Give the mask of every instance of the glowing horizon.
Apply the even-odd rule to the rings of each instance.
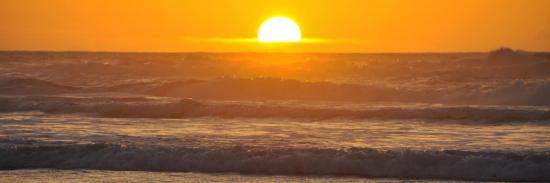
[[[168,0],[159,2],[122,0],[114,2],[85,0],[81,1],[57,0],[7,0],[0,3],[0,50],[26,50],[133,51],[187,52],[199,51],[216,52],[265,51],[264,45],[258,43],[258,29],[264,21],[274,16],[283,15],[292,19],[299,24],[301,35],[300,41],[284,50],[295,52],[453,52],[486,51],[503,46],[532,51],[550,51],[550,12],[543,7],[550,7],[550,1],[538,0],[529,1],[513,0],[460,1],[460,2],[424,0],[414,2],[394,0],[387,1],[347,0],[337,2],[308,0],[300,1],[283,0],[274,2],[220,0],[213,3],[198,1],[184,1]]]

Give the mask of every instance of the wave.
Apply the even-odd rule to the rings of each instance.
[[[287,80],[268,78],[241,79],[237,78],[222,78],[206,80],[158,81],[135,81],[122,84],[88,87],[80,87],[64,85],[44,80],[34,79],[16,78],[18,79],[0,80],[0,94],[9,95],[50,95],[84,93],[121,93],[167,97],[190,98],[209,100],[289,100],[312,101],[359,102],[365,103],[378,102],[425,103],[459,104],[464,105],[527,105],[550,106],[550,97],[546,97],[550,91],[550,80],[541,80],[531,81],[517,80],[499,84],[495,86],[486,86],[482,84],[468,84],[463,86],[442,88],[432,87],[420,87],[408,86],[404,88],[398,88],[381,85],[340,84],[329,82],[309,82],[294,80]]]
[[[510,181],[550,181],[550,152],[478,152],[451,150],[431,151],[397,150],[380,150],[364,148],[338,149],[274,149],[253,147],[199,148],[151,146],[133,146],[106,144],[76,144],[67,145],[4,147],[0,148],[0,169],[6,170],[13,169],[39,168],[74,169],[128,170],[157,171],[227,172],[232,172],[252,174],[298,174],[321,175],[346,175],[380,177],[434,179],[454,179],[477,180]]]
[[[550,80],[538,80],[534,81],[522,80],[513,80],[492,85],[475,83],[470,83],[461,85],[454,83],[448,83],[441,86],[423,86],[403,84],[392,86],[381,84],[347,84],[328,82],[307,82],[295,80],[287,80],[272,78],[256,78],[252,79],[232,78],[222,78],[218,79],[189,82],[170,82],[147,90],[145,94],[160,96],[220,100],[288,100],[321,101],[366,102],[395,102],[428,103],[494,105],[529,105],[550,106],[550,98],[546,96],[550,91]],[[438,82],[436,79],[431,82]]]
[[[11,79],[6,79],[0,80],[0,94],[7,95],[52,95],[63,94],[86,93],[129,93],[138,94],[143,93],[151,88],[155,87],[163,83],[144,82],[140,81],[128,83],[112,85],[88,87],[80,86],[72,86],[60,84],[53,82],[39,79],[27,78],[13,78]]]
[[[82,113],[104,117],[133,118],[184,118],[207,117],[218,117],[235,118],[239,117],[252,118],[301,118],[317,120],[336,118],[359,119],[422,119],[440,122],[445,121],[455,121],[465,123],[480,123],[539,122],[550,122],[550,109],[538,107],[498,106],[447,106],[443,105],[405,106],[396,105],[390,106],[370,106],[341,108],[337,106],[331,106],[282,104],[232,102],[202,102],[191,99],[136,97],[63,97],[39,96],[10,97],[0,97],[0,112],[13,112],[36,111],[55,114]]]
[[[0,93],[5,94],[16,94],[20,95],[29,94],[55,94],[73,92],[81,91],[82,89],[77,87],[67,86],[62,85],[42,80],[26,78],[16,78],[14,79],[0,80]]]

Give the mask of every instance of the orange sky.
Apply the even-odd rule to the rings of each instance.
[[[405,0],[401,1],[381,0],[374,1],[364,0],[313,0],[309,1],[291,0],[285,1],[219,0],[199,0],[193,1],[173,0],[3,0],[0,3],[0,50],[77,50],[100,51],[161,51],[166,52],[209,51],[219,52],[238,51],[274,51],[311,52],[442,52],[465,51],[485,51],[501,46],[506,46],[524,50],[550,51],[550,0],[464,0],[460,1],[432,0]],[[270,17],[280,15],[292,18],[301,26],[303,37],[326,40],[321,42],[278,45],[270,45],[240,40],[255,37],[261,23]]]

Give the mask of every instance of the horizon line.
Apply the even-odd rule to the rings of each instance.
[[[0,52],[40,52],[63,53],[138,53],[161,54],[241,54],[245,53],[252,54],[467,54],[486,53],[505,47],[500,47],[485,51],[417,51],[404,51],[400,52],[396,51],[380,52],[319,52],[311,52],[307,51],[303,52],[281,51],[128,51],[106,50],[4,50],[0,49]],[[541,51],[537,50],[531,51],[532,50],[512,49],[514,50],[523,51],[531,53],[550,53],[550,50]]]

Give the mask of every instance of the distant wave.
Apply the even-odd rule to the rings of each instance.
[[[48,81],[44,80],[29,78],[12,78],[10,79],[6,79],[0,80],[0,94],[7,95],[54,95],[59,94],[82,93],[93,93],[112,92],[135,93],[137,94],[142,93],[157,85],[161,84],[163,83],[154,83],[140,82],[125,84],[112,85],[97,87],[89,87],[73,86],[69,86]]]
[[[295,80],[286,80],[271,78],[243,79],[234,78],[223,78],[211,80],[176,82],[166,83],[150,89],[143,93],[151,95],[188,98],[220,100],[289,100],[322,101],[369,102],[392,102],[466,104],[493,105],[531,105],[550,106],[550,80],[525,81],[521,80],[514,80],[489,87],[482,84],[475,84],[456,86],[449,84],[440,88],[433,86],[422,88],[411,86],[396,88],[380,84],[371,85],[343,84],[328,82],[307,82]]]
[[[11,79],[0,80],[0,94],[16,94],[20,95],[29,94],[41,94],[45,95],[48,94],[55,94],[73,92],[81,91],[83,89],[76,87],[66,86],[42,80],[26,78],[17,78]]]
[[[160,171],[226,172],[232,172],[256,174],[299,174],[322,175],[349,175],[375,177],[438,179],[492,180],[499,181],[550,181],[550,152],[476,152],[452,150],[434,151],[390,150],[379,150],[364,148],[340,149],[271,149],[246,147],[210,148],[199,148],[144,146],[132,146],[101,144],[76,145],[28,146],[10,146],[0,147],[0,170],[34,168],[83,169]]]
[[[478,123],[534,122],[550,122],[550,110],[546,108],[498,106],[489,107],[485,106],[447,106],[431,105],[419,107],[393,106],[371,106],[356,108],[344,108],[321,106],[295,106],[291,104],[279,105],[246,103],[242,102],[230,103],[223,103],[201,102],[190,99],[158,99],[143,97],[89,97],[85,98],[65,97],[33,96],[23,96],[15,97],[0,97],[0,112],[11,112],[38,111],[57,114],[70,113],[81,113],[107,117],[132,118],[183,118],[206,117],[225,117],[229,118],[238,117],[263,118],[302,118],[318,120],[323,119],[337,118],[360,119],[421,119],[439,121],[454,121]]]
[[[7,95],[50,95],[80,93],[124,93],[167,97],[192,98],[210,100],[291,100],[316,101],[360,102],[364,103],[373,102],[394,102],[427,103],[492,105],[529,105],[550,106],[550,80],[525,81],[519,80],[497,86],[470,85],[449,89],[428,88],[420,89],[409,88],[399,89],[381,85],[340,84],[328,82],[308,82],[293,80],[285,80],[270,78],[242,79],[234,78],[221,78],[209,80],[187,80],[181,81],[141,82],[93,87],[82,87],[68,86],[37,79],[18,78],[14,79],[0,80],[0,94]]]

